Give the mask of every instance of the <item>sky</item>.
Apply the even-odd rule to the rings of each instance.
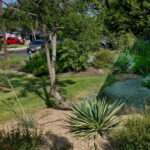
[[[17,0],[2,0],[7,3],[14,2]],[[6,6],[4,5],[3,5],[4,7]]]
[[[5,0],[5,2],[14,2],[16,0]]]

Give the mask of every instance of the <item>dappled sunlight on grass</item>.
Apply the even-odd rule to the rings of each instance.
[[[8,78],[9,78],[15,90],[17,95],[20,99],[23,106],[25,110],[31,112],[36,110],[41,107],[46,107],[45,102],[47,96],[44,89],[48,89],[49,85],[49,79],[48,77],[44,77],[36,78],[35,77],[29,78],[26,77],[21,75],[12,74],[8,74]],[[102,87],[107,85],[115,81],[116,81],[113,77],[101,76],[68,76],[64,77],[58,77],[57,80],[57,86],[60,91],[64,97],[70,101],[73,101],[78,100],[86,96],[88,96],[99,91]],[[5,121],[11,118],[13,118],[13,113],[8,111],[8,109],[9,109],[7,105],[3,103],[3,101],[8,103],[12,105],[15,109],[19,108],[15,100],[14,101],[15,98],[12,92],[4,92],[0,91],[0,122]],[[6,80],[4,75],[0,74],[0,86],[6,87],[9,88],[9,86]]]

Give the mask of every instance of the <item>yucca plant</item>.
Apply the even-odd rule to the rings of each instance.
[[[132,62],[132,58],[130,56],[126,55],[122,55],[116,60],[118,61],[116,61],[114,66],[116,67],[116,71],[119,73],[124,73],[132,71],[131,70]]]
[[[119,124],[121,120],[116,116],[118,112],[119,112],[123,105],[123,103],[116,101],[112,103],[111,104],[107,102],[105,98],[101,99],[98,99],[94,98],[96,99],[85,100],[83,103],[79,104],[71,104],[72,113],[73,114],[68,116],[68,120],[70,132],[76,133],[74,134],[77,136],[84,137],[88,139],[94,138],[95,140],[98,136],[102,136],[110,132],[113,128]]]

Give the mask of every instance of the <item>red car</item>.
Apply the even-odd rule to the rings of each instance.
[[[11,44],[24,44],[25,43],[24,40],[16,38],[17,37],[8,37],[6,41],[8,45]],[[3,42],[3,40],[0,40],[0,42]]]

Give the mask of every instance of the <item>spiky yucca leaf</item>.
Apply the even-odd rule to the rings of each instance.
[[[90,99],[92,100],[87,100],[85,101],[81,104],[71,104],[72,113],[73,114],[68,116],[69,128],[71,132],[75,133],[76,136],[84,137],[89,139],[91,138],[95,138],[100,135],[101,136],[111,131],[115,126],[119,124],[121,120],[117,117],[116,116],[118,112],[119,112],[123,105],[123,103],[116,101],[110,104],[111,103],[107,103],[106,99],[101,99],[95,100],[97,99]]]

